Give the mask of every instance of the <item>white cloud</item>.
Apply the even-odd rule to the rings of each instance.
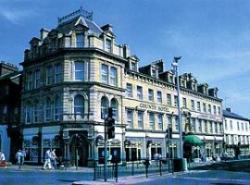
[[[29,10],[16,10],[4,9],[6,10],[1,10],[0,13],[3,17],[9,21],[14,24],[19,24],[23,21],[22,20],[31,16],[34,16],[35,15],[35,11]]]

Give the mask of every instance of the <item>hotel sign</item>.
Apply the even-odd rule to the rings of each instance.
[[[166,106],[159,106],[154,104],[144,103],[140,103],[139,107],[145,109],[150,109],[156,111],[169,112],[169,108]]]

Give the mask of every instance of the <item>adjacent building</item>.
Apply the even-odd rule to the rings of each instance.
[[[223,114],[224,118],[223,122],[224,124],[224,132],[225,150],[230,157],[234,157],[235,153],[236,147],[240,147],[240,153],[242,156],[250,154],[250,128],[249,119],[232,112],[230,108],[226,108],[226,110],[223,110]]]
[[[17,67],[12,64],[2,61],[0,64],[0,149],[5,155],[7,160],[13,161],[15,158],[15,153],[18,148],[22,146],[21,135],[19,131],[20,119],[21,87],[21,72],[19,72]]]
[[[30,42],[30,48],[25,51],[24,61],[22,62],[24,78],[23,89],[21,100],[22,104],[21,119],[22,123],[23,143],[28,155],[26,161],[38,163],[43,162],[45,151],[50,148],[55,148],[58,156],[75,164],[77,154],[79,165],[91,165],[93,161],[99,159],[103,156],[104,146],[103,138],[104,134],[104,120],[107,116],[108,108],[112,106],[114,117],[116,121],[115,138],[108,141],[108,147],[109,153],[116,154],[126,161],[137,160],[147,157],[154,158],[155,154],[160,154],[164,157],[170,154],[176,156],[179,135],[177,121],[177,104],[176,79],[171,71],[164,71],[162,60],[156,61],[146,66],[139,68],[139,58],[131,54],[127,45],[120,45],[116,43],[116,37],[110,24],[100,26],[93,22],[93,14],[81,9],[57,20],[59,25],[50,30],[44,28],[40,30],[40,37],[33,37]],[[182,116],[182,122],[186,132],[191,132],[199,137],[206,144],[201,148],[193,148],[197,154],[209,158],[214,154],[220,154],[222,150],[223,137],[222,114],[222,100],[217,97],[218,88],[209,88],[207,84],[199,84],[195,78],[189,72],[180,76]],[[172,139],[167,139],[166,128],[173,127]]]

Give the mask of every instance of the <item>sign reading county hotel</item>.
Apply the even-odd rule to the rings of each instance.
[[[140,103],[139,107],[141,108],[155,110],[156,111],[160,111],[169,112],[169,111],[168,107],[164,106],[159,106],[154,104]]]

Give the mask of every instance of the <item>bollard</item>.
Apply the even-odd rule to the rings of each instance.
[[[96,166],[96,161],[94,161],[94,175],[93,179],[95,182],[96,178],[96,168],[97,164]]]
[[[115,174],[116,182],[118,182],[118,160],[116,160],[115,163]]]
[[[148,171],[149,163],[149,159],[146,159],[144,162],[146,175],[146,178],[148,178]]]
[[[134,174],[134,161],[132,161],[132,177]]]
[[[159,166],[160,176],[162,176],[162,163],[160,158],[159,160]]]

